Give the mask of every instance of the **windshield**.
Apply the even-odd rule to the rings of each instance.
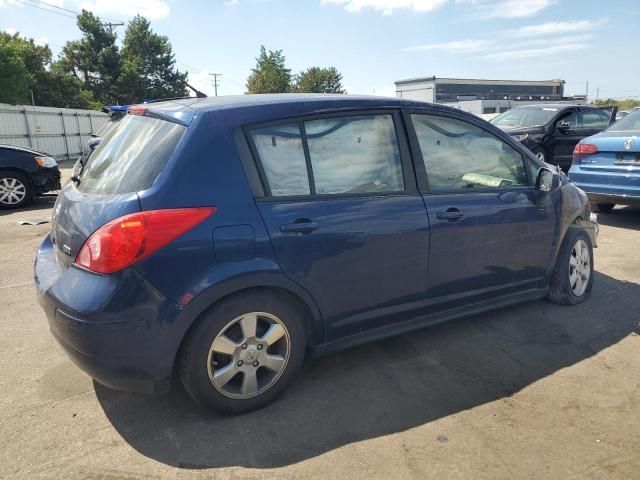
[[[107,132],[99,146],[91,154],[81,176],[79,190],[86,193],[111,194],[135,192],[146,189],[152,184],[163,169],[187,127],[179,124],[154,118],[136,115],[127,115]]]
[[[516,107],[500,115],[492,120],[491,123],[503,127],[512,127],[516,128],[521,127],[528,127],[541,126],[547,124],[557,113],[559,109],[550,107],[530,108],[532,107],[520,108]]]
[[[635,110],[622,118],[606,130],[608,131],[636,131],[640,132],[640,110]]]

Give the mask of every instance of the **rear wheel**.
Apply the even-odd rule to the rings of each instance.
[[[616,205],[612,203],[595,203],[597,204],[592,204],[592,208],[595,211],[601,213],[610,213],[614,207]],[[595,207],[594,209],[593,207],[594,205]]]
[[[550,281],[548,299],[555,303],[566,305],[573,305],[583,302],[589,297],[593,282],[593,248],[589,237],[584,230],[572,228],[567,233],[560,249]]]
[[[31,200],[33,194],[30,182],[27,178],[19,173],[5,171],[0,173],[0,208],[6,209],[15,208],[19,208],[23,206]]]
[[[286,387],[302,364],[305,348],[304,311],[285,297],[271,292],[256,291],[237,295],[217,304],[202,316],[187,337],[182,350],[179,367],[180,378],[190,396],[198,403],[227,414],[238,414],[263,407],[275,399]]]

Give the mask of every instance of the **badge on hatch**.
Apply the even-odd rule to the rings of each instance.
[[[635,140],[635,135],[634,137],[630,137],[626,139],[625,138],[624,145],[625,149],[628,150],[632,150],[630,149],[634,146]]]

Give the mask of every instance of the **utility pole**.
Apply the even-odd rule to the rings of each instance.
[[[217,90],[220,83],[218,78],[222,76],[222,73],[209,73],[209,75],[213,77],[212,83],[214,87],[215,96],[218,96]]]
[[[105,26],[109,27],[110,33],[113,34],[113,28],[116,27],[120,26],[124,26],[124,23],[122,22],[106,22],[101,24],[103,25],[101,26]]]
[[[587,103],[588,103],[589,89],[589,83],[587,79],[586,84],[586,92],[585,97],[587,98],[585,98]]]

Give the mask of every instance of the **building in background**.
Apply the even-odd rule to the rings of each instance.
[[[501,113],[521,104],[542,103],[586,103],[586,97],[564,97],[564,80],[559,79],[540,81],[464,79],[442,78],[433,76],[396,81],[396,97],[435,103],[441,103],[479,115],[493,115]]]

